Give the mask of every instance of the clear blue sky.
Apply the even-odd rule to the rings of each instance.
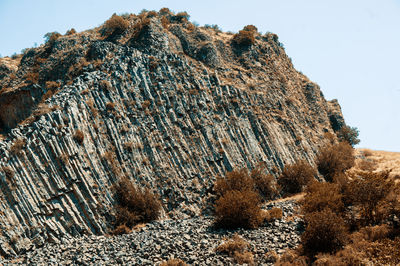
[[[255,24],[261,32],[271,31],[278,34],[286,49],[287,54],[292,58],[296,68],[318,83],[327,99],[338,98],[348,125],[359,127],[361,142],[359,147],[363,147],[400,152],[400,0],[263,0],[219,1],[213,0],[191,1],[115,0],[111,1],[91,0],[72,0],[66,1],[44,0],[0,0],[0,54],[4,56],[19,53],[21,49],[42,43],[44,34],[51,31],[57,31],[61,33],[72,27],[79,31],[98,26],[114,13],[138,13],[141,9],[158,10],[162,7],[168,7],[175,11],[187,11],[191,16],[191,20],[202,24],[217,24],[225,31],[237,31],[247,24]]]

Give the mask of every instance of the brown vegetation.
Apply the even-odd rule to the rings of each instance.
[[[84,139],[84,135],[82,131],[80,130],[76,130],[73,137],[76,142],[81,145],[83,144]]]
[[[254,265],[254,258],[252,253],[248,251],[250,247],[249,243],[242,238],[237,234],[235,234],[232,238],[227,240],[216,248],[216,252],[224,254],[228,254],[227,255],[234,258],[236,263],[242,264],[246,263],[250,265]]]
[[[261,164],[259,164],[256,168],[251,171],[250,175],[254,182],[255,186],[255,187],[259,193],[264,199],[269,200],[273,199],[278,196],[279,192],[278,193],[277,183],[273,175],[271,174],[267,174],[266,171],[266,167]]]
[[[155,194],[154,194],[148,189],[143,190],[138,188],[127,178],[123,178],[114,185],[114,195],[116,203],[115,214],[115,228],[121,225],[124,225],[131,229],[136,224],[149,222],[158,219],[161,209],[161,205]]]
[[[342,248],[346,244],[348,239],[347,230],[344,220],[339,216],[333,212],[328,207],[320,211],[309,213],[304,217],[306,224],[307,224],[306,229],[301,238],[301,239],[305,254],[313,256],[321,252],[327,253],[331,253],[336,251]]]
[[[302,243],[299,249],[295,252],[288,253],[286,262],[282,263],[282,257],[277,264],[294,263],[294,261],[312,262],[316,265],[346,265],[385,264],[394,265],[400,263],[400,232],[399,228],[400,206],[400,187],[389,175],[389,171],[373,172],[352,170],[344,173],[342,165],[347,162],[334,163],[328,162],[329,158],[336,161],[340,157],[335,149],[343,149],[347,150],[346,158],[353,162],[354,158],[349,158],[352,151],[349,144],[340,143],[336,145],[332,144],[328,146],[328,154],[334,151],[332,156],[325,156],[324,162],[328,165],[332,165],[332,173],[335,172],[333,183],[319,183],[315,181],[308,185],[304,199],[300,201],[301,209],[307,227],[301,238]]]
[[[15,142],[11,145],[10,149],[10,153],[13,155],[20,155],[23,148],[24,148],[26,144],[26,140],[21,138],[19,138],[14,141]]]
[[[215,213],[216,225],[223,228],[255,228],[259,226],[262,222],[263,218],[261,214],[260,202],[260,198],[257,193],[250,190],[239,191],[237,190],[230,190],[225,193],[216,201],[215,208]]]
[[[234,44],[241,47],[245,47],[253,45],[255,42],[255,34],[257,33],[257,29],[255,26],[251,25],[248,25],[246,26],[236,34],[234,35],[232,40],[233,44]]]
[[[324,177],[327,182],[332,182],[335,176],[343,173],[354,165],[354,156],[353,154],[354,150],[351,145],[345,142],[341,142],[338,144],[328,144],[322,147],[318,153],[316,162],[317,164],[318,170]]]
[[[283,193],[288,195],[298,193],[302,191],[304,186],[308,184],[316,175],[316,171],[310,164],[305,161],[299,161],[293,164],[285,166],[280,176],[279,175],[278,183]]]
[[[160,266],[186,266],[187,264],[183,261],[180,259],[175,258],[171,259],[167,260],[169,261],[165,261],[160,264]]]
[[[120,34],[127,30],[129,26],[129,22],[122,17],[114,13],[111,17],[111,18],[107,20],[104,24],[103,31],[103,36],[108,36],[114,34]]]

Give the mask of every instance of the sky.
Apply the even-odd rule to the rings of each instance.
[[[0,55],[9,56],[26,48],[42,44],[44,33],[56,31],[64,33],[71,28],[81,31],[99,26],[114,13],[139,13],[142,9],[157,10],[163,7],[167,7],[176,12],[187,11],[191,16],[190,20],[201,24],[216,24],[225,31],[236,32],[249,24],[254,24],[263,33],[268,31],[278,34],[280,40],[284,45],[287,55],[292,58],[295,68],[320,85],[322,91],[328,100],[338,99],[347,124],[359,129],[361,142],[357,147],[400,152],[400,0],[248,0],[214,1],[124,0],[103,1],[99,0],[0,0]]]

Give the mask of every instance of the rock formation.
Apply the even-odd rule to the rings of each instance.
[[[113,198],[111,186],[124,175],[143,187],[149,187],[159,194],[163,205],[163,216],[176,219],[186,218],[207,214],[212,184],[216,177],[235,168],[253,168],[260,162],[265,162],[271,174],[277,174],[284,165],[300,159],[313,163],[318,147],[324,143],[324,133],[340,129],[344,122],[338,102],[326,102],[318,86],[301,73],[296,71],[275,34],[261,34],[254,32],[254,43],[240,47],[232,43],[233,35],[214,28],[194,26],[184,17],[167,12],[150,12],[123,17],[130,25],[122,32],[104,36],[104,25],[92,30],[51,38],[41,47],[28,49],[14,59],[0,59],[0,123],[2,134],[0,141],[0,254],[6,255],[18,253],[48,241],[56,241],[65,235],[102,234],[107,232],[112,220]],[[75,136],[83,132],[83,139]],[[9,61],[18,67],[10,67]]]

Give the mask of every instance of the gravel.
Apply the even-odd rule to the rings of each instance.
[[[288,248],[293,248],[299,244],[302,222],[300,218],[292,216],[294,211],[295,203],[291,201],[269,204],[266,208],[279,207],[283,209],[283,219],[263,224],[260,228],[252,230],[226,230],[213,228],[213,217],[201,217],[177,220],[165,220],[149,223],[129,234],[118,236],[85,236],[78,238],[63,238],[57,243],[47,243],[43,246],[27,252],[14,259],[0,261],[3,265],[19,265],[23,264],[36,265],[156,265],[171,258],[179,258],[191,265],[234,265],[234,260],[226,255],[216,253],[215,248],[236,233],[250,243],[250,249],[254,255],[254,260],[257,265],[270,265],[265,255],[268,251],[274,251],[281,255]]]

